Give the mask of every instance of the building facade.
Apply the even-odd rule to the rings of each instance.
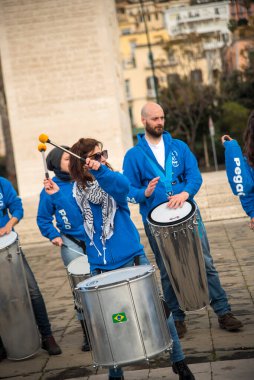
[[[124,71],[125,87],[128,102],[131,121],[134,130],[140,126],[140,109],[147,100],[157,100],[156,85],[160,87],[168,86],[180,77],[186,77],[192,80],[206,84],[212,84],[218,87],[219,77],[223,67],[223,50],[231,44],[231,33],[228,28],[230,13],[229,1],[206,2],[180,1],[162,1],[156,2],[144,1],[140,2],[126,1],[117,1],[117,15],[121,32],[120,43],[120,49]],[[151,64],[151,51],[153,59],[153,68]]]
[[[0,5],[0,47],[3,77],[9,117],[19,192],[23,197],[38,194],[42,186],[44,171],[41,155],[38,151],[38,138],[41,133],[46,133],[53,142],[70,146],[81,137],[93,137],[103,142],[105,149],[109,149],[110,161],[115,169],[121,169],[124,152],[132,145],[132,138],[124,87],[122,68],[119,53],[119,33],[114,0],[37,0],[1,0]],[[47,145],[48,151],[53,147]]]

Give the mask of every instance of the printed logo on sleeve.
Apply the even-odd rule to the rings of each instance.
[[[62,210],[59,210],[59,214],[60,214],[64,223],[66,229],[71,229],[71,224],[68,219],[66,215],[66,211],[64,209],[60,209]]]
[[[236,158],[235,156],[234,161],[236,164],[236,166],[234,170],[235,176],[233,176],[233,180],[236,185],[236,191],[238,196],[242,195],[246,195],[245,194],[243,191],[243,179],[241,173],[242,173],[240,165],[240,160],[237,156]]]

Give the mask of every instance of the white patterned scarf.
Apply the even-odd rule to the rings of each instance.
[[[84,227],[86,232],[90,239],[92,244],[94,245],[93,238],[94,231],[93,214],[89,202],[96,204],[100,204],[102,208],[102,219],[103,221],[101,238],[104,248],[106,240],[110,238],[113,234],[114,230],[114,218],[116,211],[116,204],[115,200],[104,191],[99,185],[97,180],[91,182],[87,182],[87,186],[84,190],[80,185],[78,185],[75,181],[73,189],[73,194],[81,210],[84,221]]]

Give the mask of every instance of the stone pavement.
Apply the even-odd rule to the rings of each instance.
[[[233,311],[244,322],[244,327],[240,332],[230,333],[219,328],[216,316],[210,307],[200,311],[189,313],[187,317],[188,332],[181,342],[188,361],[192,370],[195,374],[196,380],[252,380],[254,376],[254,268],[253,244],[254,238],[253,232],[248,229],[248,221],[239,205],[237,198],[233,197],[226,185],[225,172],[203,174],[204,183],[197,199],[205,219],[213,257],[223,285],[228,294]],[[68,279],[60,257],[59,250],[41,237],[35,225],[35,219],[37,199],[25,199],[24,204],[26,216],[17,229],[20,234],[22,246],[36,277],[44,296],[55,337],[63,351],[62,355],[50,357],[45,351],[41,350],[32,358],[17,362],[5,360],[0,363],[0,379],[19,380],[60,380],[64,379],[77,380],[107,380],[106,369],[93,369],[91,353],[85,353],[80,350],[82,339],[81,329],[75,317],[71,292]],[[165,379],[172,380],[179,378],[173,374],[165,355],[152,360],[148,365],[143,363],[125,367],[125,380]],[[153,258],[141,225],[136,207],[132,207],[132,215],[139,228],[142,240],[150,260],[154,263]]]

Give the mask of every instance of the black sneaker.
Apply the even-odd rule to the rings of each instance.
[[[82,347],[81,350],[85,352],[87,352],[91,350],[90,347],[88,340],[85,334],[83,341]]]
[[[48,351],[49,355],[58,355],[62,353],[62,351],[58,344],[56,342],[53,336],[51,335],[52,336],[42,338],[42,342],[41,346],[44,350]]]
[[[219,325],[222,329],[226,329],[228,331],[235,331],[242,327],[244,327],[243,326],[242,322],[235,317],[231,312],[229,312],[219,317],[218,318]]]
[[[186,360],[181,360],[183,361],[176,362],[172,364],[172,368],[174,373],[179,375],[179,380],[195,380],[195,379],[194,375],[193,375],[185,361]]]
[[[174,321],[175,325],[178,335],[179,339],[183,338],[187,331],[187,329],[186,325],[184,321],[176,320]]]
[[[7,354],[2,341],[1,336],[0,339],[0,361],[1,361],[7,358]]]
[[[109,376],[109,380],[124,380],[124,377],[123,376],[119,377],[115,377]]]

